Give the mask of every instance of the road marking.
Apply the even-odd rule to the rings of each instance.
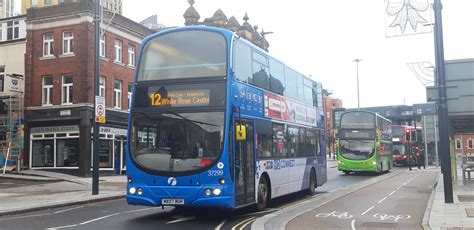
[[[347,212],[340,212],[334,211],[330,213],[320,213],[314,216],[316,217],[320,217],[324,218],[331,217],[336,217],[340,219],[349,219],[353,218],[353,216]]]
[[[171,221],[166,222],[166,224],[171,224],[181,222],[192,220],[196,219],[196,217],[195,216],[183,217],[179,216],[178,219]]]
[[[254,217],[251,217],[240,222],[236,225],[231,228],[231,230],[234,230],[241,225],[245,224],[255,219],[256,219],[255,215]],[[242,227],[238,229],[243,229]]]
[[[389,194],[390,196],[394,194],[396,191],[395,189],[394,191],[393,191]]]
[[[148,208],[133,210],[128,211],[124,212],[116,213],[104,216],[90,220],[77,224],[62,226],[47,228],[45,229],[48,230],[52,230],[65,228],[76,227],[80,225],[83,225],[100,220],[114,216],[122,214],[132,213],[134,212],[145,211],[153,209],[156,209],[156,207],[152,207],[154,208]]]
[[[227,220],[228,219],[224,219],[220,224],[215,227],[215,230],[220,230],[220,228],[224,225]]]
[[[378,218],[382,221],[390,219],[392,219],[397,222],[398,222],[398,220],[406,219],[410,219],[412,217],[409,215],[394,215],[382,214],[378,213],[372,216]]]
[[[356,230],[355,225],[355,221],[354,218],[351,222],[351,226],[352,230]]]
[[[385,197],[377,202],[379,203],[379,204],[383,202],[386,198],[387,200],[387,197]]]
[[[41,214],[37,214],[22,216],[12,217],[8,218],[4,218],[0,219],[0,221],[7,220],[19,219],[33,217],[37,217],[42,216],[51,215],[51,213],[43,213]]]
[[[245,229],[246,226],[251,223],[255,221],[256,217],[254,217],[254,218],[245,223],[246,224],[240,225],[242,226],[238,229],[241,230]]]
[[[361,215],[365,215],[367,213],[376,206],[371,206],[370,208],[361,214]]]
[[[396,188],[398,189],[397,190],[401,188],[401,186],[400,186]]]
[[[54,214],[64,213],[62,212],[64,212],[73,210],[78,209],[86,206],[77,206],[79,207],[75,207],[71,208],[58,211],[54,212]]]

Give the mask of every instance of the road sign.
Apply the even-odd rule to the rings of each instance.
[[[96,102],[95,115],[95,119],[97,123],[104,123],[106,122],[105,111],[106,113],[105,104],[105,98],[101,96],[96,96]]]

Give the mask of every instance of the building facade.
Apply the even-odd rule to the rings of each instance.
[[[26,72],[25,93],[25,166],[34,169],[52,169],[82,176],[90,175],[92,148],[92,130],[94,115],[94,26],[93,22],[94,4],[88,0],[70,3],[38,8],[29,8],[27,16]],[[103,11],[104,21],[112,19],[112,23],[101,24],[100,60],[99,95],[105,97],[106,113],[106,123],[100,126],[100,169],[105,172],[121,172],[125,165],[125,150],[129,103],[139,45],[144,37],[151,34],[151,30],[120,15],[113,16],[111,12]]]
[[[15,10],[16,6],[16,0],[0,0],[0,19],[6,18],[13,17],[20,15],[20,12],[16,12]]]
[[[32,7],[38,8],[39,7],[43,7],[52,6],[60,4],[66,4],[68,3],[84,1],[85,2],[94,2],[90,0],[22,0],[21,12],[22,14],[26,14],[27,10]],[[124,0],[101,0],[101,6],[111,12],[116,12],[114,13],[122,14],[122,1]],[[13,0],[3,0],[6,1],[15,1]]]
[[[25,65],[26,39],[26,31],[25,16],[17,16],[0,19],[0,163],[3,167],[7,159],[7,164],[11,169],[18,168],[20,163],[20,156],[23,151],[23,131],[24,119],[23,101]]]
[[[474,156],[474,133],[466,134],[458,134],[454,136],[454,146],[456,155],[465,155]]]
[[[334,109],[342,108],[342,102],[340,99],[332,98],[328,96],[324,96],[326,97],[323,97],[323,101],[324,111],[326,112],[325,117],[325,129],[327,140],[328,153],[333,154],[336,152],[335,146],[336,142],[336,137],[337,131],[335,127],[334,126],[334,112],[333,114]]]

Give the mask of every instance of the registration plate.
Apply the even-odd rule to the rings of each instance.
[[[162,199],[162,205],[184,205],[184,199]]]

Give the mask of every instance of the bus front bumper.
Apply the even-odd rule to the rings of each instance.
[[[341,171],[349,171],[353,172],[366,171],[372,171],[376,172],[378,170],[377,165],[372,163],[376,161],[340,161],[338,165],[338,170]]]

